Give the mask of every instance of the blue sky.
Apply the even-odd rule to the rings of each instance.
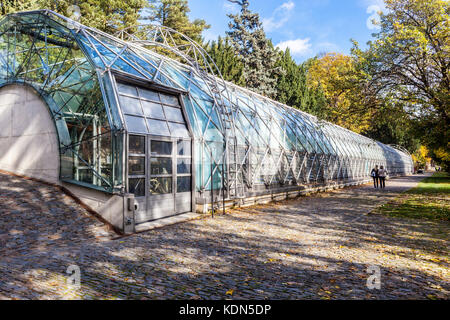
[[[284,50],[288,46],[297,62],[301,62],[320,53],[327,52],[334,52],[349,53],[351,46],[350,38],[356,39],[362,46],[371,38],[371,34],[376,31],[375,26],[370,21],[376,17],[376,12],[383,9],[383,0],[250,0],[250,10],[259,13],[264,25],[267,36],[272,39],[274,44]],[[211,25],[210,29],[204,32],[204,36],[207,40],[216,39],[219,35],[223,36],[228,29],[229,19],[226,14],[238,12],[238,7],[225,0],[188,0],[191,11],[190,15],[191,19],[200,18],[205,19],[207,23]]]

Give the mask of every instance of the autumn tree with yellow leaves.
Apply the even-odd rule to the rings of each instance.
[[[365,74],[357,68],[357,63],[354,57],[338,53],[330,53],[313,60],[308,70],[308,79],[309,85],[313,88],[321,88],[323,91],[327,100],[327,105],[323,114],[324,119],[354,131],[360,133],[368,128],[373,114],[373,103],[370,96],[366,91],[366,86],[367,80]]]

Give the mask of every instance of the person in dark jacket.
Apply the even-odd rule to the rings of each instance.
[[[374,183],[374,188],[378,188],[379,182],[378,184],[379,178],[379,172],[378,165],[376,165],[375,168],[373,168],[371,172],[371,176],[373,177]]]

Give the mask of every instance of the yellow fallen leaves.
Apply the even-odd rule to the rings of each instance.
[[[269,263],[275,262],[279,262],[281,260],[273,258],[269,258],[268,260],[264,262],[264,264]]]
[[[227,295],[233,295],[234,291],[235,290],[231,289],[227,291],[226,294]]]

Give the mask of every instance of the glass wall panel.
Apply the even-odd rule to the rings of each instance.
[[[145,116],[152,118],[165,120],[165,117],[164,112],[161,104],[142,100],[142,105],[144,112]]]
[[[172,142],[156,141],[152,140],[151,143],[151,154],[152,156],[159,155],[172,155]]]
[[[128,162],[129,174],[132,175],[145,175],[145,158],[143,157],[134,157],[130,156]]]
[[[139,99],[126,96],[120,95],[120,101],[122,108],[123,112],[127,114],[138,115],[142,116],[143,114]]]
[[[172,136],[174,137],[189,138],[190,136],[185,124],[181,124],[177,123],[169,122],[169,126],[171,133]]]
[[[156,102],[160,102],[159,94],[157,92],[149,90],[141,89],[143,88],[138,88],[139,93],[140,97],[146,99]]]
[[[168,128],[167,123],[166,121],[162,121],[150,119],[147,119],[147,121],[149,129],[149,133],[154,135],[163,136],[170,136],[170,132]]]
[[[129,85],[121,83],[117,83],[119,84],[117,85],[119,93],[136,96],[136,97],[138,96],[137,92],[136,87]]]
[[[126,121],[127,128],[130,132],[139,133],[147,133],[148,131],[145,123],[145,119],[140,117],[125,115],[125,123]]]
[[[150,180],[150,194],[153,195],[171,194],[172,192],[172,178],[160,177],[152,177]]]
[[[151,158],[150,164],[151,168],[151,175],[165,175],[172,174],[172,158]]]
[[[138,136],[130,135],[129,140],[129,153],[132,154],[140,154],[145,155],[145,137],[143,136]]]
[[[181,109],[172,107],[165,106],[164,109],[164,111],[168,121],[171,121],[180,122],[184,123],[184,119],[182,114]]]
[[[190,176],[188,177],[177,177],[177,191],[178,193],[189,192],[191,191],[191,178]]]
[[[191,172],[191,159],[186,159],[181,158],[177,159],[177,173],[180,174],[190,174]]]
[[[191,154],[191,141],[181,140],[177,142],[177,149],[178,155],[183,156],[190,156]]]
[[[161,101],[162,103],[174,106],[178,106],[179,104],[178,98],[176,96],[160,93]]]
[[[131,178],[128,180],[129,186],[129,192],[135,195],[135,197],[144,197],[145,195],[145,179],[143,178]]]

